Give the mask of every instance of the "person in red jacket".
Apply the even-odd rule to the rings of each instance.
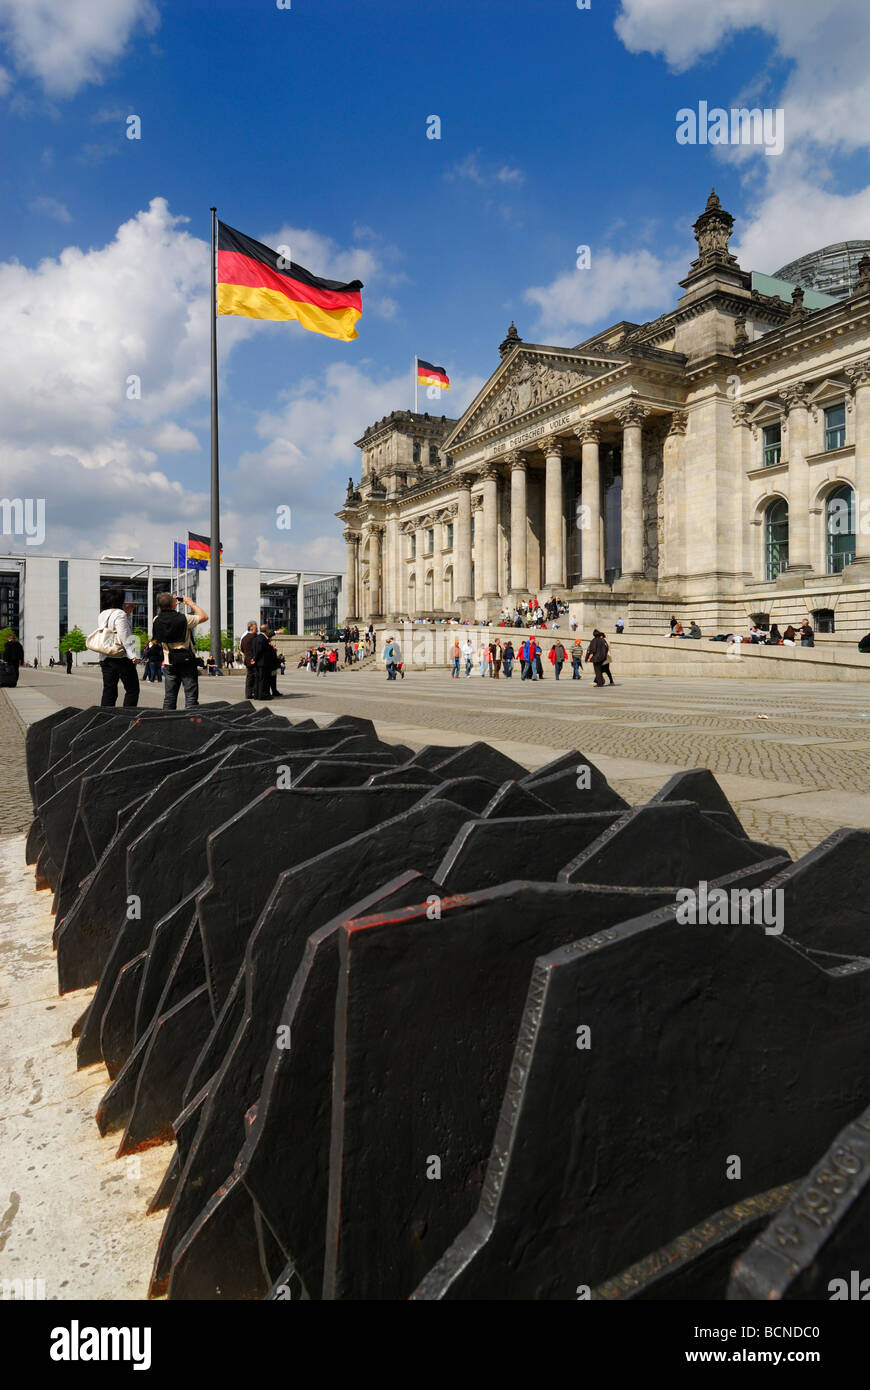
[[[556,682],[560,677],[562,667],[566,658],[566,652],[563,644],[559,641],[550,647],[549,658],[554,667]]]

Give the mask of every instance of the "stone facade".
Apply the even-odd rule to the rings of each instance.
[[[707,632],[744,625],[760,611],[782,624],[822,611],[835,613],[837,633],[866,632],[870,622],[870,258],[866,257],[853,295],[809,311],[797,286],[790,300],[760,294],[728,248],[734,220],[713,192],[694,227],[698,248],[675,307],[649,324],[618,323],[573,348],[524,343],[512,324],[500,348],[501,364],[459,420],[399,410],[368,428],[357,444],[363,454],[359,485],[350,480],[341,518],[345,524],[348,617],[363,619],[456,615],[480,619],[529,594],[566,596],[584,625],[622,616],[638,630],[659,630],[671,611],[698,618]],[[836,501],[840,540],[832,545]]]

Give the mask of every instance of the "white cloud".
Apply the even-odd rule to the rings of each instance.
[[[0,264],[0,471],[5,495],[45,498],[47,518],[46,554],[94,555],[112,551],[159,559],[173,534],[208,529],[208,501],[200,438],[208,434],[203,409],[209,390],[209,280],[207,243],[188,232],[185,218],[173,215],[164,199],[160,198],[122,225],[109,244],[86,251],[74,245],[30,268],[15,262]],[[256,429],[262,448],[244,454],[236,469],[224,457],[222,499],[224,543],[235,563],[251,563],[257,536],[272,548],[276,565],[298,560],[321,569],[336,560],[343,545],[333,512],[343,499],[347,473],[360,471],[353,440],[376,418],[408,402],[408,375],[379,383],[368,366],[334,363],[323,375],[300,382],[274,410],[262,412]],[[380,268],[377,253],[366,246],[348,251],[313,231],[291,231],[294,255],[320,273],[342,279],[362,271],[385,280],[400,276]],[[221,370],[229,367],[236,344],[275,326],[229,316],[221,320]],[[276,506],[293,507],[294,531],[276,530]],[[323,537],[333,559],[317,551]]]
[[[153,436],[153,442],[156,448],[165,453],[175,453],[199,450],[201,446],[197,436],[189,429],[183,428],[174,422],[168,420],[158,428]]]
[[[31,201],[28,206],[30,211],[35,214],[48,216],[62,223],[68,223],[73,220],[67,207],[56,199],[49,196],[41,196]]]
[[[624,0],[614,26],[628,51],[661,54],[675,71],[686,70],[703,58],[718,54],[724,42],[746,30],[761,30],[774,41],[776,57],[788,65],[788,74],[779,91],[769,93],[763,104],[782,106],[785,112],[786,149],[799,145],[847,152],[864,148],[870,143],[870,9],[865,0],[718,0],[716,4],[699,4],[694,0]],[[713,83],[698,94],[715,106],[738,104],[738,94],[713,90]],[[771,88],[770,74],[761,71],[745,85],[753,91],[756,104],[761,87]]]
[[[490,187],[496,184],[523,184],[525,177],[523,171],[508,165],[482,164],[479,150],[470,153],[446,172],[444,176],[448,181],[465,180],[482,187]]]
[[[672,306],[678,279],[685,274],[689,260],[688,254],[671,261],[644,250],[620,254],[605,249],[599,252],[593,246],[590,269],[566,271],[547,285],[526,289],[524,299],[538,307],[539,315],[536,331],[541,341],[566,346],[575,344],[590,327],[637,316],[637,321],[643,321]]]
[[[159,23],[158,11],[151,0],[59,0],[0,0],[0,33],[18,74],[37,79],[50,96],[69,97],[85,85],[101,81],[103,70],[121,56],[135,30],[140,26],[147,32],[153,32]]]
[[[262,449],[242,454],[237,471],[228,478],[234,497],[233,515],[224,530],[233,544],[240,545],[247,535],[257,535],[257,563],[270,568],[307,563],[317,569],[344,568],[345,549],[334,513],[343,500],[348,476],[360,477],[360,453],[354,443],[369,425],[394,410],[408,408],[410,375],[405,373],[381,380],[376,378],[367,364],[334,363],[317,379],[303,380],[279,410],[261,413],[256,430],[264,442]],[[483,378],[459,376],[436,404],[421,397],[419,407],[433,414],[457,417],[482,387]],[[290,506],[293,526],[289,531],[276,529],[276,508]]]

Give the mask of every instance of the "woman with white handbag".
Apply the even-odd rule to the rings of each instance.
[[[117,703],[119,679],[123,685],[125,692],[123,707],[137,707],[139,699],[139,680],[136,668],[137,651],[129,619],[135,605],[131,602],[124,603],[122,590],[111,590],[106,595],[107,606],[99,615],[98,628],[86,638],[86,647],[99,654],[103,684],[101,707],[114,707]]]

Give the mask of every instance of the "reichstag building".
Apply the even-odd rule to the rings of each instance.
[[[525,343],[512,324],[500,348],[501,363],[459,420],[400,410],[368,427],[360,441],[360,481],[350,481],[341,517],[347,549],[346,614],[361,621],[454,615],[485,620],[527,595],[566,597],[584,629],[623,617],[634,631],[662,631],[671,612],[697,619],[706,635],[743,625],[760,613],[781,624],[812,618],[818,630],[858,636],[870,625],[870,255],[863,253],[848,284],[832,294],[741,267],[728,247],[734,221],[713,191],[693,227],[698,246],[675,307],[648,324],[620,322],[573,348]],[[831,247],[795,262],[812,276]]]

